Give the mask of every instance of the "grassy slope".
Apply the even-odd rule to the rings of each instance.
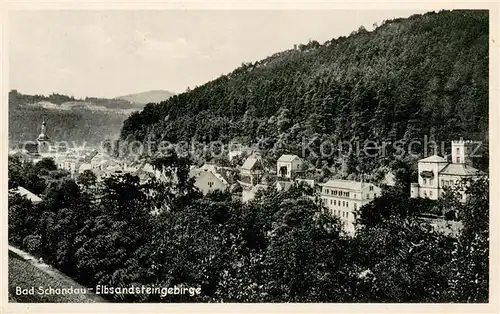
[[[77,294],[71,295],[40,295],[36,294],[36,291],[39,286],[56,288],[69,288],[69,286],[61,281],[45,273],[24,260],[16,254],[9,251],[9,265],[8,278],[9,302],[32,303],[55,303],[94,302],[93,300],[84,295]],[[24,289],[35,287],[35,295],[16,295],[16,287],[20,287]]]

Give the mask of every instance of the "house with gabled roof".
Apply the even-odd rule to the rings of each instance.
[[[411,183],[410,197],[415,198],[427,198],[437,200],[443,195],[446,189],[455,187],[462,179],[467,178],[473,179],[480,175],[481,171],[473,167],[472,153],[474,148],[481,142],[459,140],[461,141],[452,141],[452,159],[451,163],[446,159],[435,154],[426,158],[424,158],[418,161],[418,183]],[[466,201],[466,196],[465,191],[462,191],[462,197],[461,201]]]
[[[230,187],[230,185],[227,178],[224,177],[224,172],[220,171],[219,167],[215,165],[209,164],[205,164],[199,168],[195,168],[190,171],[190,176],[195,178],[194,185],[205,195],[216,190],[224,191]]]
[[[277,174],[279,178],[287,180],[292,179],[295,173],[300,170],[300,168],[302,164],[302,159],[296,155],[292,155],[284,154],[277,161]]]
[[[240,177],[242,182],[247,183],[253,185],[259,184],[261,182],[262,176],[264,173],[264,168],[261,156],[258,154],[254,153],[247,158],[244,163],[240,168]]]

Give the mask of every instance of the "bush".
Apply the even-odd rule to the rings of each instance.
[[[41,236],[39,235],[29,235],[24,238],[23,243],[23,248],[28,252],[35,255],[39,255],[41,246]]]

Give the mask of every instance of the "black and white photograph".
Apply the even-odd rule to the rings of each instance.
[[[9,10],[5,31],[7,42],[8,137],[4,146],[8,148],[8,208],[5,245],[8,303],[200,303],[273,303],[342,304],[390,303],[447,304],[462,303],[483,304],[492,303],[490,263],[490,139],[490,51],[491,11],[487,9],[390,9],[268,10]]]

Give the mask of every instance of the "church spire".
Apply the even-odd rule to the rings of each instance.
[[[37,141],[41,142],[50,140],[46,133],[46,124],[45,119],[42,123],[41,130],[41,132],[37,139]]]

